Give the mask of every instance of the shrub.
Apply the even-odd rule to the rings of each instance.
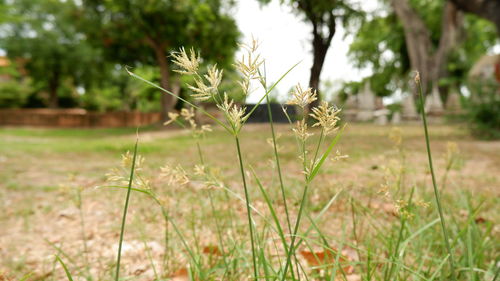
[[[471,84],[472,94],[466,107],[467,111],[468,120],[470,124],[471,132],[476,136],[488,139],[500,139],[500,86],[497,82],[491,81],[489,82],[477,83]]]

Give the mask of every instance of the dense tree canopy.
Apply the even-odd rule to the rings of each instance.
[[[105,54],[108,59],[124,64],[137,66],[146,64],[159,66],[161,77],[160,83],[162,87],[175,93],[179,89],[178,84],[174,78],[171,66],[167,58],[169,52],[177,50],[181,47],[195,47],[206,61],[216,62],[223,67],[230,65],[236,50],[239,33],[235,21],[227,12],[231,5],[229,1],[215,0],[202,1],[192,0],[181,1],[165,0],[154,0],[145,2],[140,0],[84,0],[80,11],[81,27],[96,46],[105,46]],[[161,111],[165,114],[174,107],[176,101],[171,95],[162,95]]]
[[[26,0],[17,0],[5,5],[2,9],[6,11],[2,16],[0,43],[0,48],[5,50],[9,58],[13,61],[21,62],[19,66],[25,69],[34,82],[36,92],[48,93],[48,98],[42,99],[50,107],[59,107],[59,96],[63,95],[61,85],[65,83],[81,86],[89,83],[98,76],[100,70],[99,51],[85,42],[85,38],[72,23],[73,19],[73,12],[75,7],[71,1],[43,0],[36,1]]]

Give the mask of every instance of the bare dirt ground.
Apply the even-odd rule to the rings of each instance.
[[[88,272],[98,280],[111,280],[116,254],[124,195],[123,190],[98,187],[104,185],[109,170],[120,165],[120,155],[133,148],[136,133],[131,130],[122,132],[25,129],[0,129],[0,276],[17,279],[31,272],[30,280],[60,280],[63,271],[54,263],[54,254],[60,254],[76,272]],[[389,138],[392,127],[380,127],[368,124],[353,124],[348,126],[338,146],[340,154],[350,156],[346,160],[328,162],[320,176],[316,179],[310,195],[310,211],[316,212],[334,195],[340,191],[344,194],[322,220],[321,226],[327,234],[335,235],[345,226],[350,227],[349,197],[363,201],[370,200],[373,212],[389,218],[386,202],[378,192],[390,172],[401,165],[399,153]],[[484,203],[480,215],[486,221],[490,222],[498,235],[500,184],[500,142],[475,140],[460,126],[435,125],[431,127],[431,141],[437,175],[441,182],[445,170],[447,143],[454,142],[458,145],[459,159],[448,173],[444,193],[445,201],[462,200],[451,196],[459,191],[471,193]],[[173,272],[185,262],[185,254],[174,240],[168,253],[170,262],[162,263],[165,256],[163,240],[164,226],[157,207],[145,196],[133,192],[125,239],[123,269],[125,275],[135,276],[136,280],[152,280],[153,272],[150,260],[167,271]],[[191,172],[198,159],[195,143],[184,130],[148,131],[139,134],[139,153],[145,157],[145,173],[154,177],[163,164],[182,164],[186,171]],[[213,226],[209,221],[207,195],[191,186],[168,190],[173,215],[192,240],[202,246],[216,243]],[[243,133],[242,143],[246,165],[256,170],[272,196],[278,197],[271,148],[265,140],[270,137],[267,125],[249,125]],[[241,194],[234,141],[222,131],[214,131],[201,141],[204,157],[211,167],[215,167],[229,187]],[[421,189],[431,188],[422,128],[417,125],[402,125],[407,190],[414,186]],[[302,177],[295,142],[287,126],[279,126],[282,166],[285,175],[285,183],[289,185],[291,206],[299,200],[298,183]],[[216,194],[217,208],[223,210],[232,208],[244,222],[245,212],[243,202]],[[257,209],[264,210],[265,206],[252,180],[250,185]],[[81,190],[81,209],[78,208],[78,190]],[[276,202],[277,208],[283,212],[282,203]]]

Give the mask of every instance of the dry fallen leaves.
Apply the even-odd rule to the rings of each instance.
[[[209,245],[204,247],[202,252],[205,254],[213,256],[222,256],[222,254],[218,246]]]
[[[309,251],[300,251],[300,253],[311,267],[320,267],[318,266],[327,267],[333,267],[336,261],[337,257],[337,249],[332,249],[334,250],[313,252]],[[341,265],[349,262],[349,258],[341,253],[338,257],[338,260]],[[353,266],[347,265],[342,268],[345,274],[352,274],[354,270]]]
[[[189,281],[189,275],[188,271],[186,267],[184,267],[176,271],[170,276],[171,280],[172,281]]]

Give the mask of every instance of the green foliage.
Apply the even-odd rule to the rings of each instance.
[[[454,85],[461,86],[466,85],[467,77],[469,71],[474,64],[489,50],[499,42],[495,26],[490,22],[473,15],[465,14],[464,25],[465,33],[460,45],[450,55],[447,65],[447,69],[450,74],[448,81],[440,81],[440,85]]]
[[[344,83],[343,88],[340,90],[339,95],[341,101],[346,101],[348,97],[352,95],[356,95],[361,89],[364,83],[355,81],[351,81],[349,82]]]
[[[22,77],[18,68],[16,64],[11,62],[11,65],[4,67],[0,68],[0,108],[18,108],[23,106],[26,102],[30,94],[33,90],[32,87],[32,83],[31,79],[27,79]]]
[[[109,70],[106,81],[88,89],[82,96],[82,104],[84,108],[88,110],[101,112],[108,111],[122,111],[137,110],[143,112],[157,111],[159,101],[159,97],[155,93],[150,87],[145,87],[135,79],[131,79],[122,67],[118,66]],[[153,80],[158,78],[157,68],[145,66],[135,69],[135,71]]]
[[[43,0],[37,1],[22,0],[18,1],[0,1],[0,48],[6,51],[8,56],[12,61],[20,59],[25,63],[20,65],[31,79],[32,90],[28,93],[13,82],[2,83],[4,88],[3,107],[44,107],[49,105],[62,107],[81,106],[88,109],[101,111],[134,109],[146,111],[157,110],[160,99],[157,90],[145,89],[127,76],[122,66],[131,65],[147,73],[148,79],[159,81],[161,77],[157,68],[150,67],[159,65],[158,57],[165,59],[171,51],[177,50],[181,46],[196,46],[204,55],[204,65],[216,61],[220,67],[230,68],[236,48],[239,33],[234,20],[228,13],[234,1],[211,0],[207,1],[175,1],[159,0],[151,1],[97,0],[75,1]],[[226,80],[225,85],[235,90],[234,85],[228,85]],[[174,76],[173,72],[169,71],[169,75]],[[11,100],[15,96],[17,100]]]
[[[472,94],[466,107],[471,129],[473,134],[479,137],[489,139],[500,139],[500,96],[498,92],[499,86],[497,82],[493,81],[489,83],[476,83],[471,85]]]
[[[231,4],[226,1],[213,0],[209,1],[177,1],[155,0],[146,2],[137,0],[126,1],[122,0],[113,1],[95,0],[86,0],[78,13],[80,18],[81,28],[96,46],[104,46],[107,58],[120,64],[135,65],[147,64],[152,65],[158,64],[158,60],[168,56],[169,52],[178,50],[182,46],[188,47],[196,45],[206,62],[212,62],[217,61],[221,67],[230,67],[236,49],[239,32],[233,18],[226,13],[226,9],[230,8]]]
[[[203,1],[177,1],[155,0],[146,2],[137,0],[118,0],[114,1],[98,0],[85,0],[78,11],[78,15],[81,20],[81,27],[93,42],[99,46],[104,45],[106,54],[120,63],[129,64],[143,63],[150,64],[157,62],[151,49],[158,45],[166,51],[173,51],[182,46],[190,47],[195,44],[204,55],[204,59],[215,60],[226,65],[231,62],[239,33],[234,20],[223,11],[224,5],[219,0]]]
[[[0,47],[6,51],[9,58],[14,59],[24,59],[24,67],[40,91],[46,91],[54,95],[60,94],[61,84],[70,79],[72,86],[84,86],[99,77],[99,52],[87,44],[83,35],[77,31],[73,23],[73,17],[74,3],[70,1],[64,1],[43,0],[37,1],[22,0],[18,1],[12,1],[5,5],[7,12],[2,18],[3,23],[0,27],[2,34],[0,38]],[[57,100],[53,105],[57,106]]]

